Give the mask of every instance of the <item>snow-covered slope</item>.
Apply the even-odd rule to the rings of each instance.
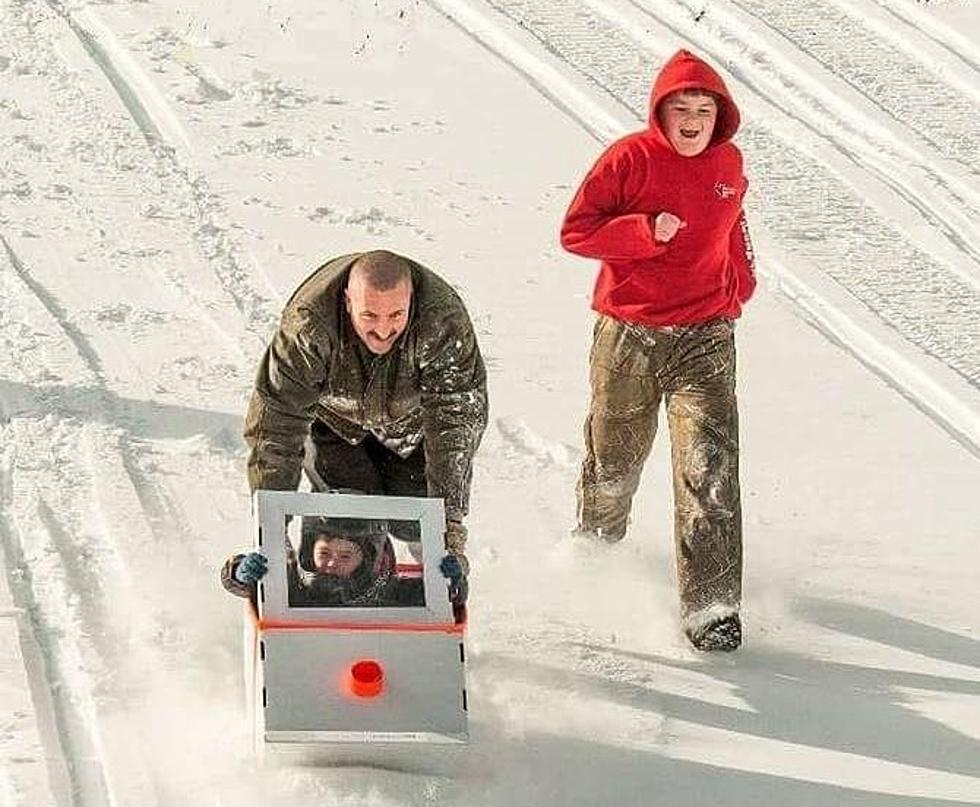
[[[756,2],[692,4],[606,1],[299,3],[34,3],[0,5],[0,340],[0,536],[9,595],[0,586],[0,629],[9,652],[0,673],[0,805],[291,805],[300,800],[337,804],[927,804],[980,802],[980,651],[975,604],[977,525],[977,311],[977,44],[966,35],[964,3],[781,3],[778,17]],[[468,637],[472,741],[452,775],[307,768],[254,769],[245,748],[240,675],[240,607],[217,586],[218,565],[249,536],[240,421],[255,364],[286,295],[317,262],[333,254],[381,245],[415,256],[453,280],[469,303],[491,373],[492,419],[479,459],[470,520],[474,595]],[[688,44],[722,64],[746,113],[745,148],[762,269],[768,279],[739,326],[747,558],[746,647],[732,658],[691,653],[676,631],[666,439],[651,458],[628,542],[602,551],[568,543],[586,384],[592,266],[559,251],[555,232],[572,190],[607,138],[638,124],[651,76],[666,54]]]

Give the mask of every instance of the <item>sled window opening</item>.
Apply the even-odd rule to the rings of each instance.
[[[421,525],[418,520],[316,515],[292,515],[285,519],[286,548],[285,559],[289,606],[314,608],[373,607],[384,608],[425,606],[421,544]]]

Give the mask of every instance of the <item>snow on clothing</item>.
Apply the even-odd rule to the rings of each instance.
[[[487,422],[486,374],[476,337],[464,305],[455,291],[432,271],[406,258],[412,277],[413,293],[409,324],[389,353],[379,356],[370,353],[353,330],[345,306],[344,292],[351,267],[361,253],[337,257],[315,271],[296,291],[284,309],[279,327],[261,361],[245,421],[245,438],[250,448],[248,478],[251,489],[293,490],[298,486],[306,436],[317,421],[350,444],[359,445],[370,434],[387,449],[405,459],[418,449],[424,451],[427,495],[445,499],[447,519],[461,520],[467,512],[473,460]]]
[[[742,154],[730,140],[739,126],[740,115],[720,76],[704,62],[686,51],[677,52],[665,65],[654,83],[649,110],[649,129],[629,135],[612,144],[590,170],[571,203],[561,230],[561,244],[570,252],[603,261],[593,292],[593,308],[598,312],[626,321],[653,326],[699,323],[720,317],[736,318],[755,288],[754,257],[741,204],[748,184],[742,172]],[[688,89],[705,89],[718,98],[718,115],[712,140],[704,151],[694,157],[678,155],[659,125],[656,108],[671,92]],[[670,212],[687,223],[669,243],[654,240],[653,218],[661,212]]]
[[[696,627],[705,612],[737,611],[741,596],[742,549],[738,457],[738,418],[735,391],[735,351],[732,321],[722,319],[703,324],[654,329],[601,316],[596,324],[591,365],[592,400],[585,425],[585,456],[577,490],[579,524],[583,530],[600,533],[607,541],[624,537],[631,505],[656,433],[661,399],[665,399],[672,455],[677,575],[684,627]]]
[[[746,187],[740,152],[730,141],[739,124],[739,113],[720,77],[709,66],[684,50],[669,59],[653,85],[648,129],[615,142],[588,173],[571,204],[560,235],[567,250],[602,260],[592,304],[598,314],[590,363],[592,397],[585,425],[585,454],[577,489],[579,528],[613,542],[625,536],[633,496],[656,433],[659,405],[665,400],[671,443],[675,512],[675,544],[683,628],[696,637],[704,627],[739,610],[741,595],[742,545],[738,461],[738,418],[735,384],[734,320],[754,290],[753,258],[741,205]],[[678,155],[660,127],[656,108],[671,92],[686,89],[709,91],[718,99],[718,113],[712,138],[703,152],[693,156]],[[671,212],[687,223],[668,244],[655,242],[651,220],[660,212]]]

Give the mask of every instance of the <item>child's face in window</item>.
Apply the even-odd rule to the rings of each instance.
[[[669,95],[659,106],[658,115],[663,132],[676,151],[683,156],[691,157],[700,154],[709,145],[717,118],[717,104],[714,98],[707,94],[687,92],[677,92]]]
[[[350,577],[360,565],[363,559],[363,554],[361,549],[355,542],[339,537],[318,537],[314,545],[313,552],[313,562],[316,572],[320,574],[329,574],[344,578]]]

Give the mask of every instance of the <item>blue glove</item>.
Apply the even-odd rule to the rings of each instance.
[[[450,602],[455,606],[463,606],[468,598],[468,582],[461,560],[455,555],[449,554],[443,557],[439,567],[441,573],[449,582],[448,589]]]
[[[233,572],[233,576],[236,581],[244,585],[254,585],[267,573],[268,567],[268,561],[266,557],[259,552],[254,551],[245,555],[236,565]]]

